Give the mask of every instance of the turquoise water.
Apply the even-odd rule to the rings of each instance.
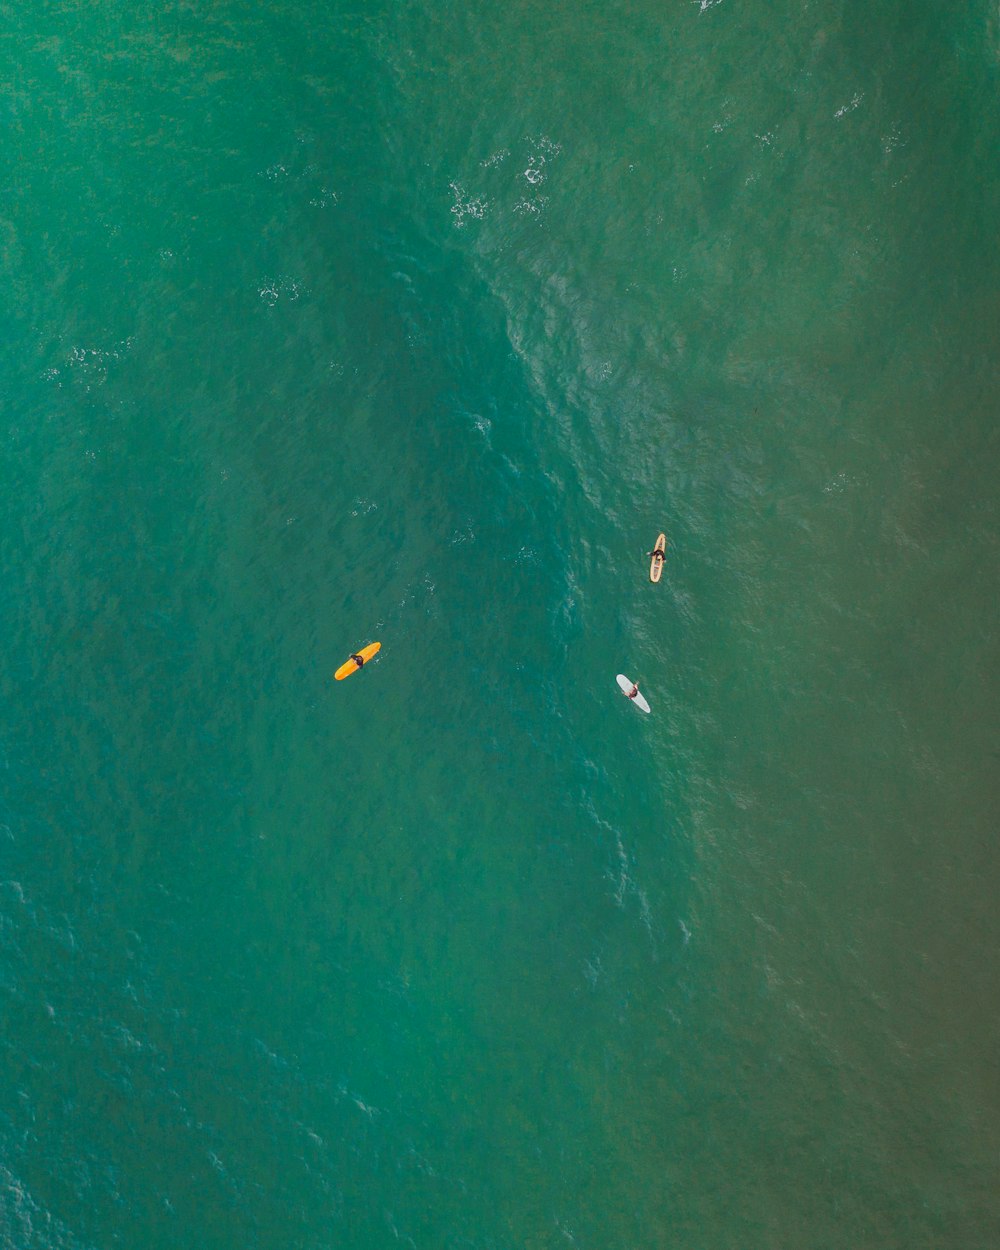
[[[169,9],[99,3],[5,6],[1,217],[4,279],[3,720],[0,738],[0,1237],[14,1249],[244,1247],[982,1248],[1000,1245],[996,812],[997,671],[998,19],[993,5],[685,2],[577,6],[192,2]],[[330,678],[352,649],[378,637],[379,659],[345,684]],[[662,528],[671,542],[663,583],[650,587],[644,554]],[[614,687],[619,670],[639,680],[654,712],[640,717]]]

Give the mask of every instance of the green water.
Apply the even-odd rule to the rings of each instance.
[[[1,233],[4,288],[0,799],[0,1240],[15,1250],[309,1247],[983,1249],[1000,1246],[1000,922],[996,916],[998,447],[999,20],[993,4],[672,2],[574,6],[221,0],[161,7],[97,2],[3,6]],[[330,677],[352,649],[378,637],[380,658],[345,684]],[[649,586],[644,554],[662,528],[671,542],[662,584]],[[654,711],[644,718],[617,693],[616,672],[638,679]]]

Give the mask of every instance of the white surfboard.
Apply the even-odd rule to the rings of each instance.
[[[634,683],[628,678],[621,674],[617,674],[617,682],[623,693],[627,696],[632,689]],[[640,708],[644,712],[649,713],[651,710],[650,706],[640,691],[630,701]]]

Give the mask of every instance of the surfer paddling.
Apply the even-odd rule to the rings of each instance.
[[[662,532],[658,537],[653,549],[646,554],[650,557],[650,581],[654,583],[659,581],[665,559],[666,535]]]
[[[617,684],[622,694],[636,707],[647,714],[651,709],[648,702],[640,691],[638,683],[622,674],[617,674]]]
[[[379,642],[374,642],[351,654],[346,662],[338,668],[334,675],[336,680],[340,681],[361,670],[372,657],[376,655],[382,646]]]

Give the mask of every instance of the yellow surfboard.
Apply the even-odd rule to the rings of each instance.
[[[663,565],[665,557],[666,535],[662,532],[658,537],[651,556],[650,572],[649,574],[651,582],[656,583],[660,580]]]
[[[380,650],[381,643],[375,642],[366,646],[358,652],[353,654],[347,661],[335,671],[335,680],[342,680],[357,671]]]

